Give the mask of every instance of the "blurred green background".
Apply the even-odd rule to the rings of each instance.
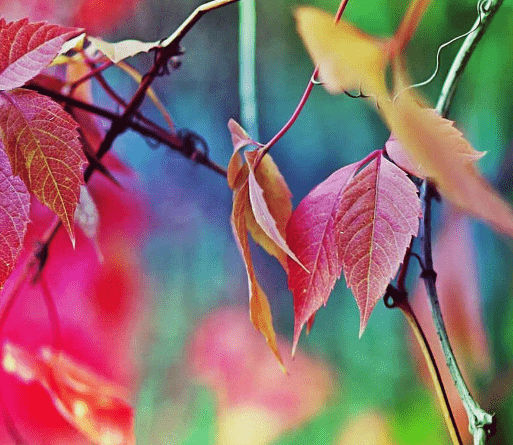
[[[153,203],[154,233],[145,253],[149,271],[158,281],[154,317],[149,326],[151,340],[136,352],[142,359],[144,374],[138,400],[136,426],[139,444],[215,444],[219,417],[218,396],[189,376],[187,346],[203,315],[223,306],[246,306],[248,297],[245,272],[230,230],[231,192],[223,178],[163,147],[151,150],[145,140],[130,132],[119,139],[115,150],[137,170]],[[362,338],[358,340],[358,310],[342,279],[337,285],[326,308],[320,309],[311,335],[301,337],[300,349],[324,362],[334,371],[336,385],[324,406],[310,420],[269,440],[273,444],[337,444],[359,413],[379,412],[386,421],[387,443],[421,445],[448,443],[446,430],[431,390],[417,375],[418,357],[412,355],[411,339],[401,313],[378,305]],[[238,34],[239,22],[238,5],[231,5],[204,16],[183,41],[185,52],[180,69],[155,81],[155,89],[179,128],[189,129],[206,138],[212,159],[225,167],[233,150],[226,124],[231,117],[240,121]],[[479,163],[485,175],[500,186],[502,194],[512,200],[510,163],[513,137],[513,0],[506,0],[471,59],[458,88],[449,116],[477,150],[489,152]],[[315,186],[335,170],[382,146],[390,134],[373,109],[364,101],[329,94],[317,86],[296,123],[271,151],[293,194],[294,207]],[[492,366],[488,373],[470,376],[485,408],[497,414],[499,434],[489,443],[513,444],[513,365],[512,243],[479,223],[472,223],[482,303],[482,319],[489,343]],[[256,1],[256,98],[260,142],[266,142],[280,129],[294,111],[314,68],[296,32],[292,13],[298,1]],[[469,30],[476,18],[476,2],[468,0],[434,0],[407,50],[408,67],[415,82],[425,80],[434,70],[438,45]],[[105,39],[137,38],[148,41],[168,36],[201,2],[188,0],[174,1],[148,0],[140,2],[133,16]],[[293,327],[292,298],[277,262],[255,248],[255,264],[274,311],[275,329],[290,341]],[[375,36],[391,36],[408,5],[402,0],[350,0],[344,17]],[[443,80],[462,41],[442,50],[439,75],[421,90],[434,105]],[[115,88],[127,97],[136,89],[115,71],[106,74]],[[334,13],[339,4],[331,0],[313,0],[309,3]],[[132,60],[141,71],[152,61],[145,55]],[[143,111],[161,124],[163,120],[148,103]],[[408,289],[414,290],[418,268],[412,268]]]

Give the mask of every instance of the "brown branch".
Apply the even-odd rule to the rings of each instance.
[[[144,136],[151,138],[190,159],[197,163],[202,165],[223,176],[226,177],[226,170],[218,164],[210,160],[204,153],[199,150],[192,150],[184,145],[183,139],[177,135],[155,124],[150,128],[143,124],[132,120],[128,122],[127,127]],[[39,85],[31,84],[25,87],[52,98],[57,101],[65,103],[71,107],[75,107],[97,115],[110,120],[115,121],[121,118],[119,115],[103,108],[93,105],[54,91]]]

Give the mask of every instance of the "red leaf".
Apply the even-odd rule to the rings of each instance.
[[[360,336],[362,335],[374,306],[383,295],[389,282],[396,274],[412,237],[417,235],[421,213],[421,207],[416,188],[403,171],[380,155],[354,177],[344,192],[339,212],[340,220],[338,227],[340,234],[338,241],[340,248],[340,255],[347,284],[352,290],[360,311]]]
[[[21,86],[41,72],[53,59],[58,53],[63,43],[80,34],[82,30],[75,28],[67,28],[42,22],[30,24],[27,18],[16,22],[6,23],[4,19],[0,19],[0,90],[10,90]]]
[[[30,195],[27,190],[25,185],[21,179],[12,175],[11,166],[0,140],[0,288],[1,288],[13,269],[17,259],[21,251],[29,220],[30,200]]]
[[[55,407],[64,418],[93,443],[99,445],[135,445],[135,438],[133,430],[133,408],[128,404],[126,390],[114,385],[85,367],[75,362],[63,353],[54,351],[50,348],[46,347],[41,350],[41,356],[34,356],[21,348],[9,343],[4,343],[2,364],[5,371],[13,374],[26,383],[35,381],[44,387],[49,394]]]
[[[77,124],[59,105],[47,97],[28,90],[18,89],[11,92],[2,92],[0,99],[0,136],[10,160],[14,174],[20,176],[31,193],[58,215],[74,244],[74,232],[73,225],[75,209],[79,200],[80,186],[83,182],[82,169],[85,162],[76,131]]]
[[[336,281],[341,276],[342,264],[337,243],[337,218],[341,197],[349,182],[359,167],[361,163],[354,163],[337,171],[316,187],[305,197],[294,211],[287,227],[287,241],[290,247],[310,272],[309,274],[292,259],[288,260],[289,271],[288,276],[288,284],[294,299],[295,326],[294,331],[293,354],[296,348],[301,331],[305,323],[312,318],[317,310],[327,301]]]

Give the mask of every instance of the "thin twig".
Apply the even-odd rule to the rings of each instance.
[[[157,49],[156,59],[150,71],[144,76],[135,93],[122,114],[118,120],[112,122],[110,129],[107,132],[97,152],[97,158],[101,160],[104,155],[109,151],[115,139],[129,127],[129,123],[133,115],[137,111],[145,97],[148,89],[155,79],[167,65],[171,57],[181,54],[179,47],[181,40],[203,15],[208,12],[238,1],[239,0],[216,0],[204,4],[198,7],[169,38],[165,39],[162,43],[162,47]],[[88,167],[84,173],[84,179],[87,181],[95,169]]]
[[[127,125],[132,130],[157,141],[180,153],[188,158],[193,158],[196,163],[201,164],[226,178],[226,170],[218,164],[212,161],[200,151],[196,151],[191,154],[190,151],[185,149],[182,139],[176,134],[170,132],[154,123],[151,128],[145,126],[145,124],[134,121],[129,121]],[[82,109],[91,113],[110,120],[115,121],[121,118],[119,115],[103,108],[75,99],[39,85],[32,84],[24,88],[31,89],[54,99],[54,100],[66,103],[70,106]]]
[[[240,0],[215,0],[203,4],[198,7],[180,26],[170,37],[166,39],[162,42],[162,46],[166,47],[170,45],[179,44],[180,42],[187,33],[197,22],[202,16],[208,12],[225,6],[234,3],[238,2]]]
[[[421,194],[423,201],[422,249],[425,269],[422,275],[430,302],[432,315],[436,331],[439,338],[449,371],[465,408],[469,419],[469,429],[474,438],[474,445],[484,445],[486,437],[490,432],[494,421],[493,416],[483,410],[473,398],[466,384],[452,349],[443,319],[436,287],[436,274],[433,269],[433,265],[431,235],[431,205],[433,193],[432,191],[433,185],[426,180],[421,189]]]
[[[414,334],[423,355],[434,386],[435,390],[453,445],[462,445],[461,439],[440,374],[437,364],[425,335],[411,306],[408,301],[405,282],[411,257],[415,255],[412,251],[412,245],[414,240],[413,238],[406,252],[397,280],[397,287],[398,295],[402,297],[394,299],[394,306],[389,306],[385,299],[385,305],[388,307],[399,307],[407,320]]]
[[[70,96],[77,87],[86,81],[100,73],[114,64],[111,60],[108,61],[99,66],[95,66],[94,61],[87,61],[91,69],[88,73],[76,80],[70,83]]]

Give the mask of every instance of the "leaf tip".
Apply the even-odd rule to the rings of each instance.
[[[75,249],[76,243],[76,239],[74,231],[71,227],[69,228],[65,225],[67,231],[70,238],[71,243],[73,248],[74,251]]]
[[[298,324],[296,319],[296,324],[294,330],[293,341],[291,353],[292,358],[294,358],[299,341],[300,336],[304,325],[304,322]]]

